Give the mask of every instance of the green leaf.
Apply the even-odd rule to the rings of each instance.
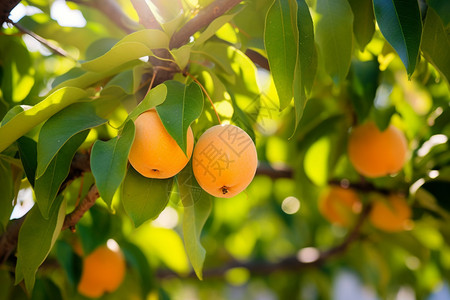
[[[211,197],[199,186],[193,174],[191,162],[189,162],[187,166],[177,175],[180,197],[184,208],[183,225],[183,230],[184,242],[187,254],[197,276],[201,281],[203,276],[202,273],[206,252],[200,241],[201,232],[209,215],[210,215],[212,207]]]
[[[27,109],[31,108],[31,106],[25,105],[17,105],[13,107],[8,111],[7,112],[3,118],[0,124],[2,126],[9,122],[9,121],[17,115],[21,113]]]
[[[63,299],[60,288],[50,279],[48,278],[37,278],[35,286],[32,295],[31,300],[58,300]]]
[[[48,220],[41,215],[37,206],[33,207],[28,214],[20,230],[19,234],[17,252],[16,279],[16,284],[25,278],[25,285],[28,291],[32,292],[35,281],[35,275],[39,266],[43,263],[53,246],[60,232],[64,221],[65,215],[66,204],[61,194],[51,207]]]
[[[294,25],[296,12],[292,7],[295,2],[288,0],[275,0],[267,13],[265,30],[264,35],[264,41],[270,67],[273,78],[280,101],[280,110],[287,108],[293,97],[293,82],[297,56],[297,45],[296,43],[297,37]]]
[[[167,88],[167,93],[166,100],[160,105],[156,106],[156,110],[167,132],[173,137],[185,154],[187,150],[187,131],[192,122],[200,116],[203,108],[203,94],[201,89],[197,83],[193,82],[189,85],[185,85],[177,81],[170,80],[163,83]]]
[[[174,59],[180,70],[184,70],[186,67],[189,61],[192,47],[192,45],[184,45],[179,48],[174,49],[170,50],[170,52]]]
[[[420,11],[417,0],[373,0],[375,16],[381,32],[388,42],[396,51],[406,68],[408,75],[411,76],[415,68],[419,53],[419,47],[421,42],[422,26]]]
[[[35,84],[36,70],[33,65],[33,60],[23,40],[18,36],[4,35],[0,37],[0,55],[2,58],[2,69],[3,77],[0,83],[0,89],[2,92],[2,97],[9,103],[17,103],[23,101],[29,94]]]
[[[97,40],[96,40],[89,45],[85,52],[85,56],[87,60],[92,60],[98,57],[103,55],[111,49],[116,44],[119,42],[118,39],[107,37],[109,38],[101,38]]]
[[[12,202],[14,197],[14,192],[13,179],[12,172],[10,164],[0,159],[0,192],[1,190],[0,197],[0,225],[5,227],[11,215],[13,208]]]
[[[123,92],[124,93],[129,94],[133,94],[134,92],[133,71],[134,70],[127,70],[125,71],[120,73],[115,76],[107,83],[102,91],[102,95],[108,88],[120,88]]]
[[[31,108],[19,113],[7,123],[0,127],[0,153],[9,146],[16,140],[25,134],[33,128],[59,111],[79,100],[88,96],[84,90],[72,87],[66,87],[56,91],[40,102]]]
[[[76,87],[81,89],[85,89],[106,78],[113,76],[118,73],[122,72],[122,71],[130,69],[138,65],[142,65],[145,63],[140,60],[134,60],[122,65],[104,72],[87,72],[83,70],[79,75],[75,77],[71,77],[61,82],[53,88],[50,92],[52,92],[58,89],[69,86],[70,87]]]
[[[368,61],[364,61],[354,60],[351,67],[350,77],[351,83],[351,95],[350,100],[351,100],[358,119],[358,123],[362,123],[368,115],[373,105],[377,89],[379,86],[379,65],[376,60]]]
[[[20,158],[22,162],[23,167],[28,180],[34,188],[37,163],[37,143],[32,139],[26,136],[22,136],[24,137],[19,138],[17,142]]]
[[[121,241],[120,245],[122,250],[125,254],[127,263],[130,264],[132,269],[136,270],[139,275],[140,283],[142,290],[142,299],[146,299],[148,294],[152,291],[155,287],[154,277],[149,262],[140,248],[131,242]]]
[[[307,94],[310,92],[315,78],[317,66],[317,52],[314,39],[314,27],[309,8],[304,0],[297,0],[298,5],[297,16],[297,26],[299,34],[298,39],[298,50],[297,65],[300,64],[301,70],[301,86],[305,88]],[[295,79],[293,83],[297,82]]]
[[[316,26],[316,38],[319,46],[321,57],[324,63],[325,70],[331,77],[336,85],[345,79],[350,67],[352,51],[352,37],[353,15],[350,6],[346,0],[317,0],[317,13],[321,16]]]
[[[77,255],[74,251],[73,246],[64,240],[59,238],[55,245],[55,250],[56,258],[62,269],[64,270],[68,280],[74,286],[79,280],[81,275],[82,267],[82,261],[81,257]]]
[[[349,0],[349,3],[353,12],[354,18],[353,27],[353,31],[361,51],[363,51],[366,46],[371,40],[375,31],[375,25],[374,18],[373,5],[372,0]]]
[[[133,140],[134,140],[135,128],[133,121],[129,120],[125,125],[122,132],[116,137],[108,141],[97,140],[93,145],[90,159],[92,172],[101,197],[110,207],[111,205],[114,194],[125,177],[127,169],[128,156]]]
[[[169,48],[169,38],[165,33],[159,30],[149,29],[138,31],[128,35],[121,40],[105,54],[91,61],[83,63],[82,66],[85,70],[96,72],[102,72],[110,70],[120,66],[130,61],[138,59],[145,56],[153,55],[151,49],[165,48]]]
[[[89,103],[77,103],[70,106],[51,117],[42,127],[40,131],[37,147],[38,163],[36,174],[38,179],[46,170],[50,162],[62,146],[75,134],[90,128],[98,126],[107,122],[108,121],[97,116],[94,105],[88,102]]]
[[[234,111],[231,119],[233,123],[237,126],[241,128],[246,132],[247,132],[253,141],[255,141],[255,133],[254,133],[252,121],[256,121],[255,120],[251,120],[251,116],[241,109],[239,105],[237,103],[236,98],[233,92],[230,92],[229,94],[232,102]]]
[[[293,86],[293,90],[295,113],[296,117],[295,126],[293,134],[294,134],[301,119],[306,101],[307,95],[311,90],[314,80],[317,68],[317,54],[314,39],[314,29],[312,20],[307,3],[303,0],[298,0],[297,18],[298,38],[298,48],[297,61],[295,67]]]
[[[151,89],[150,91],[134,110],[129,114],[128,119],[130,119],[134,121],[139,115],[148,110],[155,107],[155,106],[159,105],[165,101],[167,96],[168,90],[167,92],[167,87],[165,84],[161,84]]]
[[[168,203],[173,181],[173,178],[165,179],[159,179],[147,178],[141,175],[130,166],[126,175],[123,185],[123,190],[122,201],[125,211],[132,220],[136,227],[138,227],[146,221],[151,219],[155,219],[162,211]]]
[[[225,74],[223,75],[233,75],[233,70],[230,65],[230,61],[228,55],[228,50],[230,49],[229,45],[222,43],[209,41],[203,45],[199,49],[195,51],[196,54],[200,54],[201,56],[205,57],[209,60],[213,61],[220,69],[222,69]]]
[[[447,27],[450,23],[450,2],[446,0],[428,0],[427,3],[434,11],[434,13],[437,13],[440,17],[443,23],[444,27]],[[427,15],[429,11],[428,9],[427,13]]]
[[[113,215],[105,206],[95,203],[77,224],[76,226],[77,232],[80,238],[82,246],[83,254],[87,255],[92,252],[101,245],[105,245],[108,239],[112,237],[115,234],[118,227],[114,228],[116,224],[113,223],[114,219],[119,217],[117,215]]]
[[[13,283],[10,272],[8,270],[4,269],[0,270],[0,281],[2,284],[2,289],[0,289],[0,300],[7,300],[11,299],[10,295],[12,287],[13,287]]]
[[[114,47],[104,55],[98,58],[88,62],[82,64],[82,68],[89,71],[96,72],[104,72],[113,69],[122,65],[126,63],[140,58],[141,57],[152,55],[151,50],[141,43],[135,42],[128,43],[123,43]]]
[[[86,138],[90,130],[85,130],[75,135],[68,140],[52,159],[45,172],[40,177],[35,180],[35,186],[34,188],[37,204],[44,218],[48,217],[53,203],[63,182],[69,173],[71,162],[76,151]]]
[[[445,77],[448,84],[450,81],[450,38],[445,29],[444,25],[434,9],[429,6],[425,20],[423,38],[421,47],[424,57],[435,66],[438,71]]]

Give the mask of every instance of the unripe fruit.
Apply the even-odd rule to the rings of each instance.
[[[187,138],[187,156],[182,150],[177,143],[167,131],[154,108],[143,113],[136,119],[135,123],[136,129],[135,138],[129,154],[129,160],[134,169],[145,177],[162,179],[172,177],[181,171],[187,164],[192,154],[194,141],[192,130],[188,127]]]
[[[120,285],[124,278],[126,266],[124,256],[120,250],[114,251],[109,248],[106,246],[101,246],[84,258],[81,278],[78,287],[79,293],[87,297],[96,298],[101,297],[106,292],[114,292]]]
[[[385,231],[392,232],[396,232],[405,230],[409,228],[412,220],[410,220],[411,214],[411,209],[406,201],[403,197],[396,195],[391,195],[387,198],[381,198],[381,197],[373,199],[373,206],[370,212],[369,218],[374,227]]]
[[[321,195],[319,199],[319,210],[322,215],[330,222],[341,226],[346,227],[350,226],[353,222],[357,213],[361,212],[362,205],[357,193],[350,189],[345,189],[339,186],[329,186]]]
[[[250,137],[245,131],[238,127],[233,125],[216,125],[205,131],[198,141],[194,150],[193,157],[193,171],[198,183],[205,191],[214,196],[218,197],[227,198],[235,196],[245,189],[251,182],[255,174],[257,166],[257,154],[255,145]]]
[[[403,133],[398,129],[391,125],[384,131],[381,132],[377,127],[374,122],[368,122],[354,128],[350,134],[348,145],[348,155],[351,162],[355,169],[361,174],[368,177],[380,177],[399,172],[402,168],[405,162],[407,154],[407,141]]]

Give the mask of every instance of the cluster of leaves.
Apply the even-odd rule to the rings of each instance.
[[[430,293],[442,275],[448,278],[450,235],[444,224],[450,219],[447,195],[450,183],[449,135],[450,19],[445,13],[446,1],[320,0],[282,0],[246,1],[214,20],[181,47],[171,48],[171,37],[192,18],[192,13],[204,8],[213,1],[153,1],[158,9],[152,9],[162,29],[144,29],[135,24],[128,36],[89,2],[73,6],[82,11],[88,22],[85,28],[63,28],[49,17],[50,7],[46,1],[28,0],[25,4],[37,7],[43,12],[22,18],[19,24],[48,39],[54,40],[79,60],[30,52],[15,29],[4,30],[9,34],[0,36],[1,74],[0,117],[0,233],[5,233],[19,190],[32,187],[37,204],[29,211],[19,232],[15,284],[22,282],[34,297],[50,294],[73,297],[80,273],[80,257],[74,249],[80,241],[85,255],[112,237],[122,247],[131,271],[116,294],[107,297],[122,299],[132,293],[144,298],[159,287],[153,283],[153,270],[164,267],[184,276],[189,273],[189,260],[198,278],[202,278],[203,265],[216,266],[235,260],[261,259],[276,261],[306,246],[326,247],[335,244],[340,238],[317,212],[317,196],[330,180],[341,179],[357,182],[361,180],[349,163],[345,151],[348,128],[372,117],[381,129],[393,122],[405,131],[414,150],[403,172],[394,177],[371,180],[375,187],[409,193],[415,210],[415,230],[394,235],[383,234],[369,227],[363,228],[367,238],[334,266],[307,272],[308,276],[288,275],[249,282],[251,287],[266,286],[280,295],[307,295],[309,283],[326,298],[331,292],[331,281],[343,265],[348,266],[382,293],[390,294],[402,285],[414,286],[418,294]],[[155,107],[168,131],[182,148],[186,148],[184,136],[190,123],[197,138],[215,122],[214,113],[197,83],[190,78],[195,76],[213,100],[222,119],[241,126],[257,143],[261,164],[283,164],[296,170],[291,178],[272,179],[258,175],[247,192],[234,198],[215,202],[195,183],[190,164],[174,178],[158,180],[143,177],[127,164],[127,158],[134,135],[134,121],[140,113]],[[65,217],[88,193],[94,183],[101,197],[76,226],[77,234],[61,230]],[[147,225],[168,206],[183,216],[182,224],[174,230]],[[70,173],[73,157],[84,153],[90,156],[90,171],[78,178]],[[290,195],[301,199],[301,214],[287,215],[281,208],[282,201]],[[22,295],[21,288],[13,288],[8,272],[1,269],[0,277],[7,286],[5,299]],[[172,79],[151,87],[154,77],[165,71],[160,62],[167,62],[174,74]],[[235,269],[226,276],[230,283],[239,285],[248,280],[247,270]],[[62,268],[55,271],[41,269],[35,286],[36,271],[44,262],[54,259]],[[250,58],[252,52],[267,58],[271,73],[259,67]],[[227,289],[217,281],[208,287],[202,286],[199,292],[209,296],[215,288]],[[137,13],[129,3],[121,3],[122,10],[137,20]],[[167,292],[174,286],[183,291],[176,281],[165,286]],[[422,280],[423,271],[431,275]],[[250,287],[247,296],[255,295]],[[14,259],[6,263],[14,267]]]

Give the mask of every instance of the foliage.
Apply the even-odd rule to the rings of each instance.
[[[158,299],[183,298],[215,299],[292,298],[325,299],[333,297],[341,277],[349,272],[381,298],[393,297],[403,288],[411,288],[418,298],[424,298],[450,279],[450,207],[449,203],[450,179],[450,21],[447,0],[243,0],[124,1],[120,0],[66,1],[73,11],[80,11],[87,22],[84,27],[61,26],[49,13],[59,1],[23,0],[19,6],[30,11],[14,25],[3,26],[0,42],[0,299],[83,299],[76,290],[81,274],[82,258],[113,238],[126,256],[127,270],[123,284],[114,292],[101,299]],[[133,122],[142,112],[155,107],[170,134],[185,151],[187,128],[191,126],[196,140],[219,120],[242,127],[256,143],[259,165],[255,179],[243,193],[229,199],[215,199],[202,190],[193,176],[191,162],[174,178],[160,180],[143,177],[126,162],[134,136]],[[399,174],[375,178],[361,177],[350,163],[347,153],[348,134],[352,127],[372,119],[381,130],[393,124],[406,134],[410,156]],[[364,207],[353,227],[343,227],[331,223],[319,213],[318,198],[332,184],[356,190]],[[394,193],[405,195],[414,215],[407,231],[387,233],[366,222],[372,200]],[[36,204],[23,218],[11,220],[11,212],[19,210],[30,190]],[[41,43],[34,41],[25,31],[39,35]]]

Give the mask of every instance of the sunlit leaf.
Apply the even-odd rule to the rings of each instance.
[[[319,45],[321,57],[323,61],[326,72],[328,73],[336,84],[342,82],[346,77],[350,66],[352,50],[352,43],[353,15],[349,3],[345,0],[317,0],[317,12],[320,16],[316,26],[316,39]]]
[[[170,52],[172,55],[175,61],[180,69],[181,70],[185,69],[189,61],[192,47],[191,45],[184,45],[179,48],[173,49]]]
[[[379,27],[382,34],[395,50],[401,59],[410,77],[414,71],[418,57],[422,33],[422,22],[418,2],[415,0],[402,1],[404,0],[373,0],[375,16]]]
[[[36,172],[36,177],[39,178],[46,170],[50,162],[59,150],[71,137],[80,132],[100,125],[106,123],[106,120],[97,116],[95,108],[92,103],[87,102],[85,103],[77,103],[70,106],[49,118],[42,127],[40,131],[39,138],[37,146],[38,164]]]
[[[95,178],[96,184],[102,199],[110,206],[115,192],[118,188],[126,175],[128,156],[134,137],[135,129],[133,121],[129,120],[124,127],[122,132],[116,137],[108,141],[103,141],[97,140],[92,147],[91,156],[91,170]]]
[[[127,214],[132,219],[135,226],[138,227],[147,220],[155,219],[167,205],[172,187],[173,178],[165,179],[159,179],[147,178],[141,175],[130,166],[126,175],[123,185],[122,203]]]
[[[159,105],[165,101],[167,96],[168,90],[167,92],[167,87],[165,84],[161,84],[151,89],[149,92],[141,102],[129,115],[128,119],[132,119],[134,121],[139,115],[148,110],[155,107],[155,106]]]
[[[87,70],[97,72],[104,72],[110,70],[128,62],[146,56],[152,55],[152,49],[164,48],[168,48],[169,44],[169,38],[165,33],[159,30],[148,29],[143,30],[132,33],[125,37],[121,40],[105,54],[91,61],[83,63],[82,67]]]
[[[187,131],[192,122],[200,116],[203,108],[203,92],[197,83],[193,82],[188,86],[176,81],[167,81],[163,84],[167,86],[167,93],[166,100],[160,105],[156,106],[156,110],[167,132],[173,137],[185,154],[187,150]]]
[[[101,72],[94,72],[86,71],[78,72],[74,72],[73,77],[62,78],[60,83],[53,88],[50,92],[54,92],[54,91],[64,87],[76,87],[81,89],[85,89],[97,83],[106,78],[113,76],[118,73],[132,68],[138,65],[144,64],[144,62],[140,60],[134,60],[107,71]]]
[[[2,58],[2,79],[0,82],[0,89],[5,100],[9,103],[17,103],[25,99],[35,84],[35,70],[32,64],[32,59],[23,41],[20,37],[7,35],[2,35],[0,38],[0,54]]]
[[[179,235],[174,230],[163,228],[154,227],[149,225],[150,226],[141,226],[132,232],[130,236],[130,240],[137,245],[138,245],[145,255],[148,261],[158,261],[172,270],[180,274],[185,275],[190,271],[189,263],[183,244],[183,242]]]
[[[198,184],[193,174],[191,162],[177,175],[180,198],[184,207],[183,226],[183,234],[186,251],[193,268],[199,279],[203,278],[202,273],[206,252],[200,241],[201,231],[211,211],[212,205],[211,198]]]
[[[296,12],[293,6],[294,1],[284,0],[275,0],[267,13],[264,37],[265,46],[271,71],[272,72],[275,84],[280,101],[280,110],[286,108],[292,100],[293,95],[293,91],[292,87],[297,56],[297,34],[294,29],[297,24],[294,24]]]
[[[40,123],[46,120],[59,111],[73,103],[87,97],[87,93],[83,89],[69,87],[58,90],[31,108],[18,114],[6,124],[0,127],[0,152],[4,150],[16,140],[25,134]]]
[[[19,234],[17,252],[16,279],[16,284],[24,279],[27,290],[31,292],[33,289],[35,281],[35,275],[38,268],[45,260],[53,246],[61,230],[65,215],[66,204],[63,200],[63,196],[59,196],[51,207],[48,219],[43,218],[37,206],[33,207],[26,217],[25,221],[21,227]]]
[[[241,11],[242,7],[238,6],[228,13],[217,18],[210,23],[205,30],[201,32],[201,33],[195,40],[195,46],[199,45],[203,43],[214,35],[215,35],[218,30],[224,25],[232,20],[235,15],[240,11]]]

